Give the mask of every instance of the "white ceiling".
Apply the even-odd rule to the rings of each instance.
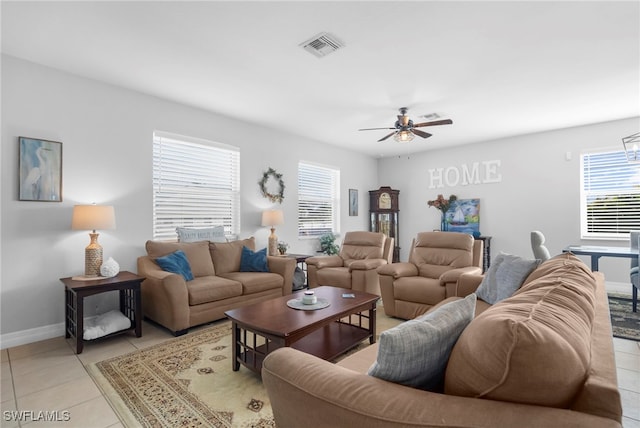
[[[2,1],[2,52],[23,59],[200,108],[376,156],[388,156],[579,125],[640,116],[640,2],[636,1],[496,1],[340,1],[254,1],[28,2]],[[433,134],[432,138],[399,144],[391,138],[382,143],[377,142],[387,131],[357,131],[361,128],[393,126],[398,107],[407,106],[414,121],[425,121],[418,116],[434,113],[453,120],[454,124],[422,129]],[[343,41],[346,47],[320,59],[303,50],[298,44],[325,30]]]

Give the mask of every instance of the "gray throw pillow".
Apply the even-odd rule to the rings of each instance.
[[[383,332],[380,336],[377,359],[368,371],[369,375],[392,382],[427,390],[436,391],[442,388],[446,366],[452,349],[461,333],[474,317],[476,298],[474,293],[465,298],[448,303],[418,318],[404,322],[398,326]]]
[[[501,252],[492,263],[489,269],[486,273],[481,283],[476,291],[477,297],[490,304],[494,304],[511,296],[518,290],[524,281],[529,275],[541,262],[541,260],[527,259],[514,255],[507,254]]]

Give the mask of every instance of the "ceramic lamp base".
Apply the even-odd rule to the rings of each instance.
[[[271,256],[277,256],[279,253],[277,247],[278,238],[275,234],[275,228],[271,228],[271,234],[268,239],[268,255]]]
[[[103,250],[97,241],[99,234],[95,233],[90,233],[91,241],[89,245],[85,249],[85,276],[91,277],[100,276],[100,268],[102,264],[103,258]]]

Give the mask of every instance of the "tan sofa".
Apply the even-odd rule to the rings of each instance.
[[[141,285],[143,312],[146,317],[166,327],[177,336],[186,333],[188,328],[205,323],[224,318],[227,310],[289,294],[292,292],[293,275],[296,263],[295,259],[283,257],[267,257],[269,272],[240,272],[241,256],[243,246],[255,251],[255,242],[254,238],[223,243],[216,243],[205,241],[186,243],[147,241],[146,245],[147,255],[137,259],[138,273],[146,278]],[[194,276],[193,281],[186,281],[181,275],[165,271],[153,260],[171,253],[179,249],[184,251]]]
[[[334,364],[290,348],[276,350],[265,358],[261,376],[268,391],[277,427],[309,426],[322,427],[569,427],[621,427],[622,410],[618,388],[607,297],[602,273],[593,273],[575,256],[567,254],[550,259],[533,271],[515,295],[492,306],[478,299],[475,319],[463,330],[448,359],[443,392],[430,392],[386,381],[366,374],[377,357],[378,342]],[[448,300],[456,300],[474,291],[483,277],[475,275],[462,275],[458,289],[459,295]]]
[[[393,255],[394,239],[381,233],[365,231],[354,231],[346,233],[338,255],[309,257],[305,261],[308,271],[308,279],[310,288],[321,286],[332,286],[368,292],[373,294],[380,295],[379,279],[376,269],[380,266],[391,263]]]
[[[379,276],[381,293],[385,314],[389,316],[405,319],[412,319],[426,312],[436,304],[451,296],[455,296],[458,278],[463,274],[482,274],[483,251],[482,242],[465,233],[451,232],[420,232],[413,240],[407,262],[395,263],[382,266],[377,269]]]

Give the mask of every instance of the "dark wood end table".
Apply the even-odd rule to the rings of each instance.
[[[141,337],[142,331],[141,283],[145,278],[127,271],[123,271],[114,277],[109,278],[83,279],[76,277],[69,277],[59,279],[65,284],[65,338],[75,338],[76,346],[76,353],[80,354],[83,350],[84,316],[84,298],[96,294],[116,290],[120,291],[120,311],[131,320],[131,327],[103,337],[107,337],[131,330],[134,330],[137,337]]]
[[[232,322],[232,369],[237,372],[241,364],[260,374],[263,359],[271,352],[282,347],[292,347],[326,360],[332,360],[367,339],[372,344],[376,342],[376,306],[379,296],[373,294],[336,287],[323,286],[312,289],[318,297],[328,299],[330,306],[316,310],[299,310],[287,306],[287,301],[301,297],[302,292],[296,293],[228,311],[224,313]],[[355,298],[343,298],[343,293],[353,294]]]
[[[296,259],[296,263],[297,263],[299,268],[303,271],[305,277],[305,281],[303,285],[297,288],[293,288],[292,291],[298,291],[308,287],[308,280],[306,263],[306,259],[313,256],[312,255],[302,254],[288,253],[283,255],[283,257],[287,257]]]

